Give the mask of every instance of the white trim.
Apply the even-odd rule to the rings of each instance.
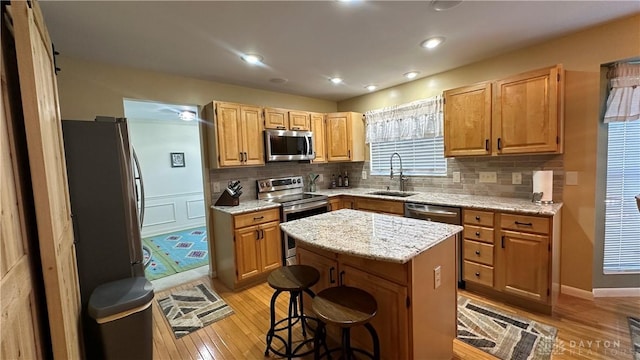
[[[640,297],[640,288],[598,288],[593,290],[593,294],[595,298],[602,297]]]
[[[196,203],[202,203],[202,210],[205,206],[204,202],[204,198],[200,198],[202,199],[189,200],[185,201],[186,211],[187,209],[187,219],[191,220],[200,218],[204,218],[206,214],[205,214],[204,210],[201,215],[193,214],[191,213],[196,211],[194,209],[192,212],[192,207],[189,205]]]
[[[584,299],[593,300],[594,296],[592,292],[585,290],[565,285],[561,285],[561,294],[572,296]]]
[[[179,197],[194,196],[198,196],[203,197],[203,192],[199,191],[201,192],[193,192],[177,193],[165,194],[149,196],[145,196],[145,200],[149,201],[150,200],[156,200],[172,198]]]
[[[152,223],[145,223],[142,227],[147,227],[159,225],[164,224],[177,222],[176,215],[176,205],[175,201],[170,203],[165,203],[149,205],[146,205],[145,208],[147,210],[151,208],[157,208],[169,206],[171,207],[172,215],[173,219],[169,220],[160,221]]]

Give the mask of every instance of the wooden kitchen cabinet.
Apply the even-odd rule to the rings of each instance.
[[[491,82],[478,84],[445,91],[444,133],[445,157],[477,155],[491,155],[491,87]]]
[[[332,197],[328,199],[329,207],[329,211],[334,211],[339,210],[343,208],[343,201],[342,197],[338,196],[339,197]]]
[[[248,105],[220,102],[213,102],[205,106],[204,110],[205,118],[208,123],[206,127],[207,133],[208,149],[210,153],[209,164],[211,168],[264,165],[264,146],[262,113],[260,108]]]
[[[282,262],[281,233],[279,227],[279,210],[276,208],[234,215],[214,209],[214,230],[213,239],[215,247],[216,265],[216,272],[220,280],[231,289],[235,289],[250,285],[264,280],[272,270],[281,266]]]
[[[494,212],[463,209],[463,244],[462,248],[463,268],[463,279],[467,282],[472,282],[493,288],[494,282]]]
[[[355,200],[353,209],[373,212],[391,214],[400,215],[404,215],[404,202],[400,201],[367,198],[365,197],[355,197]]]
[[[327,163],[326,144],[326,133],[325,114],[321,113],[310,113],[311,130],[313,134],[313,138],[312,138],[314,149],[315,154],[315,158],[312,163]]]
[[[563,153],[563,117],[564,79],[562,65],[550,67],[519,74],[489,83],[482,83],[445,91],[444,134],[445,156],[505,155],[510,154]]]
[[[264,128],[271,129],[301,131],[310,131],[310,117],[308,112],[300,111],[294,111],[286,109],[274,108],[264,108]]]
[[[298,111],[289,111],[289,130],[298,131],[310,131],[311,127],[310,122],[310,115],[308,112]]]
[[[364,161],[364,123],[362,114],[353,112],[342,112],[340,113],[329,113],[326,117],[326,129],[327,161],[344,162],[348,161],[352,162],[359,161]]]

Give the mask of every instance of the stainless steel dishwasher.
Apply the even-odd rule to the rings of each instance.
[[[423,204],[417,203],[405,203],[404,214],[405,217],[458,225],[462,225],[461,213],[461,209],[456,207]],[[463,271],[462,250],[462,236],[460,232],[454,236],[456,236],[456,267],[457,271],[458,287],[464,289]]]

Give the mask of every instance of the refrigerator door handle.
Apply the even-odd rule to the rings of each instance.
[[[140,228],[142,228],[144,220],[145,206],[145,202],[144,185],[143,178],[140,165],[139,160],[136,153],[134,148],[132,146],[132,152],[135,166],[136,166],[139,181],[140,191]]]

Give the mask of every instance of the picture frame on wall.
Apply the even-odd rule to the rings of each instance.
[[[170,155],[171,163],[171,167],[185,167],[185,157],[183,152],[171,152]]]

